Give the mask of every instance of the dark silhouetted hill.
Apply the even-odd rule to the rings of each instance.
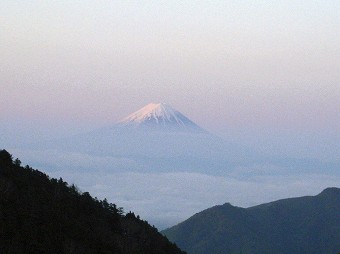
[[[340,188],[327,188],[318,195],[286,199],[277,201],[248,208],[243,208],[235,207],[229,204],[213,207],[196,214],[187,220],[163,232],[169,239],[173,241],[181,248],[189,253],[196,254],[207,253],[211,254],[234,253],[240,253],[244,254],[251,253],[291,253],[315,253],[319,254],[326,253],[340,253]]]
[[[28,166],[24,167],[20,166],[21,162],[17,159],[13,161],[12,156],[5,150],[0,150],[0,253],[47,253],[51,254],[56,253],[87,253],[91,254],[100,253],[130,253],[175,254],[184,253],[171,243],[153,227],[132,213],[124,214],[121,208],[117,208],[114,204],[108,203],[106,199],[102,201],[92,197],[86,192],[82,193],[73,185],[69,185],[61,179],[51,179],[45,174]]]

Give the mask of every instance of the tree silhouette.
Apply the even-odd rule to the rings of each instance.
[[[148,253],[171,254],[184,253],[146,222],[141,220],[132,213],[124,214],[122,209],[104,199],[102,201],[92,197],[88,192],[81,193],[75,185],[70,185],[61,178],[57,179],[50,178],[45,174],[28,166],[22,167],[19,158],[13,161],[13,157],[5,150],[0,150],[0,253],[72,253],[76,254],[117,253]]]

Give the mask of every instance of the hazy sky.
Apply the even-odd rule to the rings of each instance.
[[[0,0],[0,149],[6,148],[25,163],[48,172],[53,176],[61,177],[100,197],[106,197],[124,207],[135,211],[159,225],[169,225],[212,205],[227,202],[246,206],[285,197],[316,194],[328,186],[336,186],[340,175],[302,174],[267,176],[244,180],[231,176],[226,178],[182,172],[145,174],[130,172],[118,173],[82,171],[80,165],[129,165],[125,160],[79,154],[66,154],[53,151],[35,151],[30,145],[27,150],[11,149],[24,138],[36,140],[39,135],[48,138],[53,135],[60,136],[111,124],[150,102],[167,102],[206,129],[224,135],[229,140],[248,145],[256,151],[284,157],[303,158],[307,157],[339,164],[340,154],[340,0],[226,1],[169,0],[141,1],[62,0],[56,1]],[[49,164],[60,166],[60,171],[49,171]],[[67,170],[73,166],[81,169],[75,172]],[[271,165],[263,165],[271,172]]]
[[[114,122],[149,102],[167,102],[204,127],[214,131],[243,128],[258,129],[264,128],[296,131],[307,130],[340,133],[340,1],[319,0],[291,1],[146,1],[29,1],[1,0],[0,8],[0,123],[11,125],[21,121],[50,125],[57,129],[68,125],[99,126]]]

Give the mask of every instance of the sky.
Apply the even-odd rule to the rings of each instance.
[[[70,127],[90,128],[113,123],[150,102],[167,102],[207,129],[218,132],[241,129],[269,129],[286,130],[294,132],[303,130],[335,134],[340,131],[340,40],[340,1],[127,1],[12,1],[3,0],[0,4],[0,120],[11,125],[19,121],[29,125],[33,122],[52,129]]]
[[[339,182],[339,176],[318,174],[279,176],[257,176],[253,179],[241,180],[234,176],[223,178],[208,175],[183,172],[165,173],[145,173],[128,172],[117,174],[102,172],[96,173],[62,170],[68,166],[126,164],[125,160],[102,157],[98,158],[82,154],[57,154],[53,151],[21,150],[14,145],[24,140],[49,139],[76,134],[112,124],[151,102],[166,102],[202,127],[230,141],[244,145],[264,154],[321,160],[325,162],[340,163],[340,1],[333,0],[203,1],[186,0],[180,1],[123,1],[105,0],[91,1],[1,0],[0,7],[0,149],[10,144],[12,155],[31,165],[60,165],[60,171],[49,170],[48,166],[40,168],[55,177],[60,176],[101,198],[105,197],[146,217],[161,226],[168,226],[212,205],[228,201],[239,206],[248,206],[280,198],[302,195],[315,195],[325,187],[334,186]],[[156,197],[148,194],[156,192],[160,193]],[[131,180],[136,188],[130,190]]]

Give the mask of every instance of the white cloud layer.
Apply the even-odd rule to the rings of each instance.
[[[70,184],[74,183],[82,191],[86,191],[101,199],[106,198],[111,202],[123,207],[125,211],[133,211],[160,229],[176,224],[204,209],[228,202],[236,206],[247,207],[284,198],[318,194],[325,188],[340,185],[340,174],[299,172],[293,173],[285,173],[284,169],[267,165],[256,166],[255,168],[241,168],[223,176],[215,176],[207,174],[191,172],[134,172],[130,170],[135,166],[135,162],[129,159],[109,157],[98,157],[76,153],[70,153],[64,154],[56,151],[10,150],[15,157],[19,157],[22,161],[45,172],[52,177],[57,178],[61,177]],[[123,167],[127,170],[114,170]],[[249,174],[255,170],[258,174]],[[90,170],[92,166],[96,170]]]

